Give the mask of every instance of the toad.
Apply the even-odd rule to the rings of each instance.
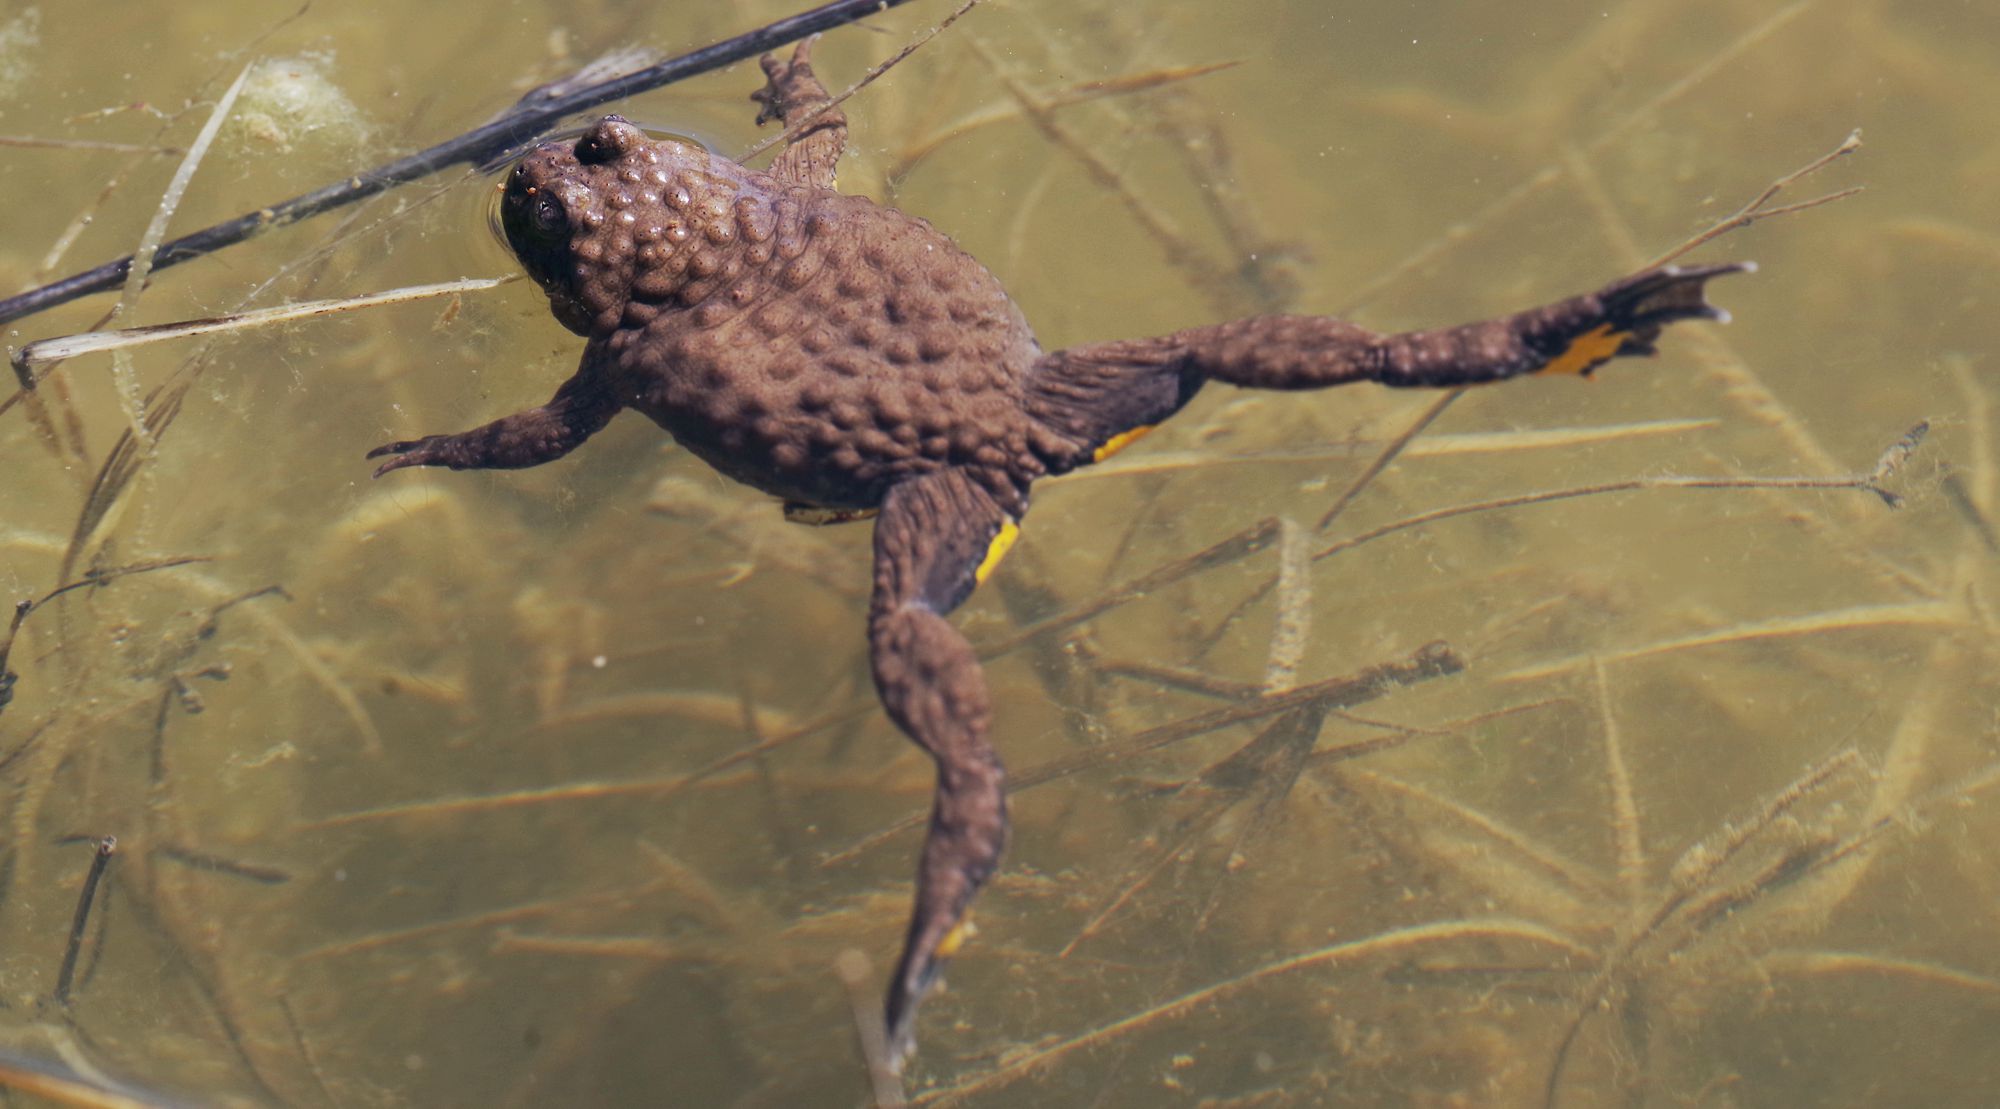
[[[1463,326],[1386,335],[1326,316],[1264,316],[1047,352],[996,277],[926,221],[834,189],[848,123],[811,71],[808,42],[788,62],[766,55],[759,119],[802,129],[762,172],[681,141],[655,140],[615,114],[598,120],[576,139],[543,143],[517,163],[502,185],[501,222],[507,240],[563,325],[586,340],[579,368],[546,403],[467,432],[385,444],[376,477],[405,467],[522,468],[554,461],[578,447],[623,409],[636,409],[721,473],[782,499],[789,517],[818,523],[875,516],[867,642],[874,681],[888,717],[935,761],[934,803],[918,867],[913,911],[884,1012],[896,1064],[913,1048],[915,1011],[966,933],[968,907],[997,867],[1009,829],[1001,760],[988,743],[990,697],[972,646],[945,618],[987,577],[1016,538],[1035,481],[1101,461],[1182,408],[1211,380],[1254,389],[1315,390],[1361,381],[1396,387],[1460,387],[1534,374],[1586,374],[1615,357],[1651,354],[1665,324],[1726,317],[1704,300],[1704,283],[1748,264],[1656,268],[1546,306]]]

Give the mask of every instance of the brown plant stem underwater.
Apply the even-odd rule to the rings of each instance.
[[[1257,312],[1332,311],[1384,329],[1482,317],[1694,250],[1764,263],[1728,290],[1735,326],[1679,328],[1656,361],[1613,363],[1592,382],[1420,394],[1213,395],[1110,464],[1047,484],[1023,543],[956,619],[990,673],[1017,830],[907,1076],[887,1074],[869,1020],[904,912],[930,776],[879,714],[864,661],[866,530],[803,528],[640,433],[531,474],[368,487],[346,463],[409,427],[462,426],[553,385],[573,358],[479,225],[488,177],[439,175],[130,282],[121,297],[46,308],[11,325],[20,388],[0,400],[10,617],[0,647],[0,1101],[98,1106],[464,1104],[1393,1105],[1985,1105],[2000,1086],[1994,787],[2000,781],[1993,296],[2000,295],[2000,149],[1981,107],[2000,86],[1984,11],[1867,0],[1555,7],[1498,21],[1473,6],[1377,13],[1273,2],[1218,13],[1091,2],[905,5],[821,41],[822,73],[862,74],[950,16],[957,21],[844,103],[866,135],[840,166],[845,186],[925,216],[993,267],[1056,346]],[[675,15],[608,5],[398,11],[377,25],[249,10],[185,27],[113,0],[87,35],[66,9],[0,14],[0,170],[13,186],[0,269],[22,291],[473,131],[515,100],[572,91],[793,13],[775,0]],[[740,66],[615,109],[747,149]],[[347,80],[372,129],[285,130],[271,75]]]

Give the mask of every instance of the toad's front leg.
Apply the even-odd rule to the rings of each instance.
[[[587,366],[563,385],[546,405],[514,414],[469,431],[386,444],[367,453],[369,459],[393,455],[375,471],[376,478],[396,469],[414,466],[443,466],[454,470],[528,468],[563,457],[605,426],[621,407],[621,403]]]
[[[769,172],[782,181],[831,189],[836,188],[836,165],[847,140],[848,121],[839,107],[830,107],[831,98],[811,68],[810,54],[817,35],[800,42],[789,61],[782,61],[775,55],[765,55],[760,61],[768,84],[751,97],[762,105],[756,121],[761,124],[778,119],[787,129],[812,119],[809,129],[794,137],[773,161]]]

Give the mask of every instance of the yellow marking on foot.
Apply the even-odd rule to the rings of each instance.
[[[1019,537],[1019,527],[1012,518],[1004,520],[1000,530],[991,541],[985,555],[975,572],[975,584],[983,584],[990,574],[997,566]]]
[[[1592,370],[1615,356],[1630,332],[1612,331],[1612,324],[1606,323],[1576,337],[1563,352],[1540,369],[1536,374],[1570,374],[1587,375]]]
[[[1092,458],[1093,463],[1101,462],[1128,446],[1154,429],[1154,425],[1143,425],[1114,435],[1094,451]]]
[[[978,933],[969,916],[957,924],[942,938],[935,952],[935,958],[939,960],[951,958],[966,941]]]

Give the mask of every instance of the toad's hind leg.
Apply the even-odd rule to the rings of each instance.
[[[1486,383],[1531,373],[1588,373],[1613,357],[1651,354],[1662,327],[1678,320],[1727,318],[1703,298],[1706,280],[1752,268],[1746,263],[1664,268],[1629,276],[1598,291],[1506,317],[1451,328],[1383,335],[1331,317],[1276,316],[1254,317],[1153,338],[1102,343],[1052,353],[1039,360],[1026,380],[1026,403],[1034,416],[1079,445],[1069,467],[1100,460],[1142,431],[1180,409],[1208,379],[1261,389],[1303,390],[1369,380],[1396,387],[1448,387]]]
[[[774,159],[769,172],[783,182],[836,188],[836,165],[847,139],[847,119],[839,107],[825,108],[832,100],[810,66],[810,55],[816,36],[799,43],[789,61],[782,61],[773,53],[759,59],[767,78],[766,86],[751,96],[762,105],[757,118],[759,125],[777,119],[788,129],[811,119],[808,129],[793,138]]]
[[[880,698],[893,721],[930,755],[936,765],[934,802],[918,870],[915,902],[901,957],[889,987],[885,1018],[893,1057],[898,1066],[914,1045],[914,1013],[961,938],[969,904],[996,868],[1008,831],[1002,763],[987,741],[990,705],[984,677],[971,644],[943,618],[969,594],[1012,538],[1015,524],[979,485],[957,470],[943,470],[893,486],[885,498],[874,535],[875,575],[869,625],[871,663]]]

